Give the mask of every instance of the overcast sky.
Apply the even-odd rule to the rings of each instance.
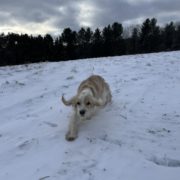
[[[172,21],[176,22],[180,20],[180,0],[0,0],[0,32],[12,32],[32,34],[34,35],[39,34],[43,35],[47,33],[54,35],[60,35],[64,28],[70,28],[77,31],[82,27],[89,27],[93,30],[97,28],[97,27],[101,29],[109,24],[116,22],[122,23],[124,27],[134,24],[140,24],[147,18],[155,18],[158,20],[158,24],[163,25]]]

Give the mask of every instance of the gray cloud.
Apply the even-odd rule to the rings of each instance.
[[[65,28],[69,27],[73,30],[77,31],[82,27],[90,26],[93,30],[98,27],[102,28],[114,22],[121,22],[124,26],[128,25],[141,23],[147,18],[157,17],[158,23],[162,25],[171,21],[180,21],[180,14],[179,9],[180,5],[180,1],[174,0],[170,1],[166,0],[110,0],[112,1],[106,0],[56,0],[31,0],[27,1],[21,0],[1,0],[0,11],[0,32],[6,31],[27,33],[36,34],[41,34],[50,33],[56,35],[60,34],[63,30]]]

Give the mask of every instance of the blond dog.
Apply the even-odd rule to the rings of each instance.
[[[70,118],[69,129],[66,135],[66,140],[71,141],[75,140],[78,136],[77,131],[78,133],[77,127],[78,123],[84,120],[89,120],[93,116],[97,114],[98,110],[104,108],[108,102],[110,102],[112,97],[109,86],[104,80],[101,76],[96,75],[92,75],[87,79],[82,82],[78,88],[77,93],[77,94],[67,101],[65,100],[63,94],[62,97],[62,102],[67,106],[72,106],[74,111],[74,112]]]

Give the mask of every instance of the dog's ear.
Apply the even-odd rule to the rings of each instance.
[[[62,94],[62,101],[64,104],[64,105],[68,106],[72,106],[70,105],[74,106],[76,102],[76,96],[74,96],[69,100],[67,102]]]
[[[100,107],[101,109],[105,107],[107,104],[107,102],[103,103],[99,101],[94,98],[93,99],[93,104],[96,106]]]

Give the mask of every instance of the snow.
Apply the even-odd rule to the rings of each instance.
[[[34,64],[0,67],[0,179],[5,180],[57,180],[61,179],[66,180],[72,180],[87,179],[91,180],[110,179],[115,180],[119,179],[124,180],[139,180],[143,179],[150,180],[179,180],[180,174],[180,51],[174,52],[160,53],[90,59],[52,63],[47,62]],[[68,118],[72,112],[71,108],[64,106],[61,100],[62,93],[67,99],[75,95],[78,86],[81,82],[92,74],[96,74],[101,76],[109,83],[113,97],[113,101],[100,111],[98,115],[94,117],[89,121],[82,122],[79,127],[79,136],[75,141],[71,142],[66,141],[65,137],[68,127]]]

